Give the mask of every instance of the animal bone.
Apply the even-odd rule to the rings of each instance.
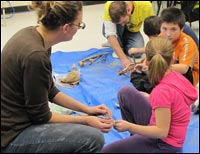
[[[75,70],[71,70],[73,71],[70,71],[66,77],[62,78],[60,78],[60,81],[64,83],[68,83],[69,84],[74,85],[78,83],[79,83],[80,79],[79,73]]]
[[[135,66],[135,65],[136,64],[132,63],[130,64],[126,67],[120,71],[119,70],[118,75],[121,75],[127,72],[130,67]]]
[[[110,53],[108,52],[103,52],[105,53],[97,54],[97,55],[86,58],[80,61],[79,64],[81,67],[85,65],[87,61],[91,63],[90,64],[94,63],[94,61],[95,61],[101,57],[105,55],[108,55]]]

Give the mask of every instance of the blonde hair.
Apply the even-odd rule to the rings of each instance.
[[[82,1],[32,1],[31,6],[30,4],[29,9],[32,9],[36,11],[38,18],[38,23],[42,23],[47,29],[52,30],[57,29],[58,27],[67,23],[71,23],[77,18],[79,11],[82,11]]]
[[[171,41],[165,38],[157,37],[153,38],[147,43],[145,50],[146,48],[146,52],[147,60],[149,63],[149,70],[148,74],[150,83],[155,86],[156,85],[158,84],[163,77],[165,73],[169,68],[172,60],[174,51],[173,48]]]

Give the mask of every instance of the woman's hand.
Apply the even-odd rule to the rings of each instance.
[[[88,112],[89,115],[93,115],[98,116],[99,115],[103,115],[104,116],[105,114],[108,119],[113,119],[112,116],[112,111],[107,107],[103,104],[100,104],[100,105],[92,107],[89,107]]]
[[[86,123],[91,126],[98,129],[103,132],[107,133],[108,132],[112,129],[114,122],[114,120],[112,119],[110,119],[102,117],[102,118],[94,116],[88,116],[86,120]]]

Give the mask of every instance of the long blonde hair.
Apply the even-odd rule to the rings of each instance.
[[[165,38],[158,37],[154,37],[156,38],[153,38],[147,43],[146,48],[146,52],[147,60],[149,63],[149,70],[148,74],[150,82],[154,86],[158,84],[163,77],[165,73],[169,68],[172,60],[174,51],[173,48],[171,41]]]

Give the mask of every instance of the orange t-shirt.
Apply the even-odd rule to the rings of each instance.
[[[193,81],[193,85],[196,86],[199,81],[199,53],[198,48],[195,43],[193,39],[188,35],[183,32],[182,31],[177,41],[173,43],[175,55],[176,60],[180,61],[179,62],[179,64],[184,64],[190,66],[192,69]]]

